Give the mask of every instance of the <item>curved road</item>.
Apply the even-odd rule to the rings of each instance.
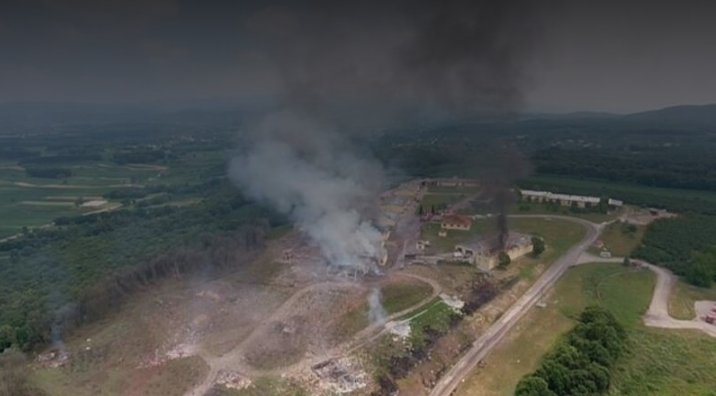
[[[201,383],[186,393],[187,396],[203,396],[214,386],[222,373],[232,371],[239,366],[246,348],[254,342],[257,337],[267,331],[268,326],[289,314],[298,300],[307,293],[329,288],[358,288],[362,286],[353,282],[333,281],[329,281],[310,285],[298,291],[291,296],[276,310],[259,324],[246,338],[230,351],[220,356],[214,356],[202,351],[199,354],[210,367],[209,372]],[[305,365],[312,365],[327,360],[343,356],[359,348],[385,332],[387,323],[416,309],[438,296],[442,289],[437,281],[414,274],[402,273],[396,275],[411,278],[427,283],[432,289],[431,295],[410,307],[390,315],[364,329],[355,335],[352,340],[338,345],[330,350],[325,356],[301,361],[279,370],[283,372]],[[245,374],[249,373],[258,374],[277,374],[271,370],[251,370],[247,367],[243,367],[241,372]]]
[[[677,279],[675,275],[668,270],[651,264],[645,263],[649,268],[657,274],[657,281],[653,296],[648,310],[644,317],[644,322],[647,326],[672,329],[694,329],[703,331],[711,336],[716,337],[716,326],[707,323],[697,318],[689,321],[685,320],[678,320],[671,317],[668,312],[668,301],[671,290]]]
[[[429,394],[431,396],[448,396],[452,394],[465,376],[472,370],[534,304],[539,301],[562,274],[571,266],[577,263],[579,257],[598,237],[604,224],[599,225],[582,219],[567,216],[535,215],[516,215],[511,218],[551,218],[579,223],[587,229],[587,233],[579,243],[571,248],[548,268],[542,275],[483,335],[474,342],[472,348],[446,373]]]

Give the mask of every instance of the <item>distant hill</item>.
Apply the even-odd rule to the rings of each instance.
[[[633,121],[654,122],[659,122],[675,124],[712,125],[716,126],[716,104],[710,104],[706,105],[680,105],[661,109],[631,114],[625,118]]]
[[[236,124],[246,113],[264,111],[270,105],[264,100],[257,100],[253,102],[246,100],[242,102],[213,101],[176,103],[157,103],[99,104],[44,102],[18,102],[0,103],[0,126],[42,126],[68,124],[136,123],[169,123],[214,125],[219,124]]]
[[[275,109],[277,104],[266,98],[213,98],[200,100],[164,102],[98,104],[42,102],[22,102],[0,103],[0,126],[44,126],[62,124],[143,123],[168,123],[206,125],[234,125],[244,117]],[[690,126],[699,128],[716,126],[716,104],[703,105],[683,105],[625,115],[601,112],[547,113],[527,113],[497,116],[487,113],[476,117],[476,122],[485,123],[509,121],[521,121],[538,125],[589,124],[597,125],[647,126],[651,127],[662,126],[673,128]],[[418,113],[412,108],[384,108],[392,117],[375,117],[381,119],[396,119],[402,125],[412,122],[417,124],[464,123],[464,119],[456,120],[438,112],[434,114]],[[342,121],[366,118],[359,107],[336,108],[326,110]]]

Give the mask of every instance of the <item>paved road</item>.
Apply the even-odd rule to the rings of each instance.
[[[472,347],[444,376],[431,391],[430,396],[448,396],[452,394],[465,376],[472,370],[534,304],[539,301],[562,274],[572,265],[576,264],[579,257],[598,237],[603,226],[581,219],[565,216],[533,215],[510,216],[516,218],[551,218],[579,223],[587,228],[587,232],[584,238],[576,245],[571,248],[545,271],[542,275],[512,307],[507,311],[478,339],[474,343]]]
[[[647,326],[674,329],[694,329],[703,331],[711,336],[716,337],[716,326],[707,323],[697,317],[693,320],[678,320],[671,317],[668,312],[668,301],[671,290],[677,279],[676,276],[667,269],[650,264],[646,264],[649,268],[657,274],[657,281],[656,285],[650,306],[644,317],[644,322]]]

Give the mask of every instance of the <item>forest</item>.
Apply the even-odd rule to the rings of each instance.
[[[641,147],[634,147],[626,152],[591,148],[586,148],[569,150],[557,147],[552,147],[535,153],[531,158],[538,173],[643,185],[653,187],[685,189],[716,191],[716,158],[706,152],[692,148],[686,150],[664,147],[649,149]]]
[[[683,276],[691,283],[700,286],[709,287],[712,281],[716,281],[716,256],[713,251],[716,244],[716,218],[712,216],[688,214],[672,219],[664,219],[658,220],[649,225],[640,246],[634,251],[634,256],[655,264],[665,266],[678,275]]]
[[[579,317],[579,322],[543,359],[537,370],[521,379],[516,387],[515,396],[564,396],[604,394],[609,388],[611,380],[610,369],[625,351],[627,342],[627,331],[621,326],[610,312],[598,306],[586,307]]]
[[[284,224],[286,220],[245,199],[227,180],[216,180],[203,185],[203,199],[199,204],[183,207],[139,208],[57,219],[58,229],[29,231],[21,237],[0,243],[0,251],[9,253],[8,258],[0,260],[0,350],[14,345],[26,350],[48,343],[54,334],[100,317],[109,310],[115,309],[125,296],[133,290],[169,274],[179,274],[195,270],[239,264],[250,258],[251,252],[260,249],[269,229]]]

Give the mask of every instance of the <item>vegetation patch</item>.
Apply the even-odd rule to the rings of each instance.
[[[671,316],[677,319],[684,320],[690,320],[695,318],[696,314],[694,305],[696,301],[709,300],[716,301],[716,285],[713,285],[709,288],[698,287],[679,281],[675,283],[670,295],[668,310]]]
[[[553,396],[586,395],[603,393],[609,388],[611,380],[610,369],[624,352],[627,332],[610,312],[600,306],[592,306],[585,309],[579,317],[577,325],[565,335],[564,339],[550,352],[544,357],[539,368],[533,373],[521,379],[515,390],[515,396]]]
[[[635,250],[634,255],[649,262],[667,267],[678,275],[685,276],[688,282],[698,286],[709,287],[716,278],[716,249],[712,247],[716,245],[716,217],[712,216],[690,214],[671,219],[660,219],[650,224],[645,233],[642,244]]]
[[[640,244],[644,236],[646,230],[646,226],[630,224],[623,222],[612,222],[605,228],[600,236],[605,248],[614,256],[629,257]]]
[[[271,377],[260,377],[252,382],[246,389],[234,389],[221,386],[217,386],[208,393],[208,396],[288,396],[309,396],[309,393],[296,385]]]

